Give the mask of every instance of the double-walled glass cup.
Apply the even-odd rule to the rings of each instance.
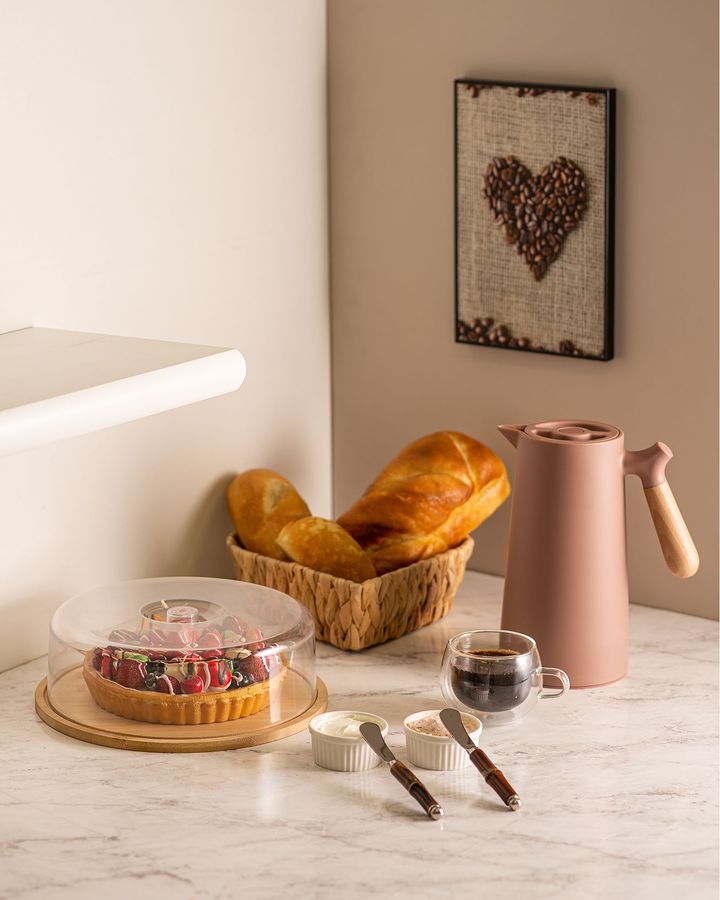
[[[441,686],[443,695],[450,704],[477,716],[487,725],[506,724],[520,719],[532,709],[538,700],[561,696],[569,690],[570,684],[567,674],[560,669],[542,666],[535,641],[529,636],[512,631],[478,630],[459,634],[449,640],[443,658],[441,674]],[[553,677],[561,683],[559,688],[546,688],[543,684],[544,677]]]

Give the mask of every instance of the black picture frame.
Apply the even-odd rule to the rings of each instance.
[[[593,86],[472,78],[458,78],[453,81],[454,133],[454,321],[455,343],[545,355],[551,355],[606,362],[612,360],[614,356],[615,185],[616,167],[616,89]],[[502,344],[490,342],[480,343],[476,340],[461,336],[459,272],[459,159],[458,100],[460,88],[472,90],[472,86],[482,87],[504,87],[526,92],[566,92],[584,95],[602,94],[605,99],[604,240],[603,344],[601,354],[587,354],[575,349],[569,352],[551,348]]]

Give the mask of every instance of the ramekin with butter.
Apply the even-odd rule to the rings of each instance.
[[[380,759],[361,736],[359,728],[363,722],[375,722],[381,730],[383,737],[387,736],[389,728],[388,722],[379,716],[361,711],[332,711],[315,716],[309,723],[314,761],[319,766],[336,771],[351,772],[368,770],[380,764]]]

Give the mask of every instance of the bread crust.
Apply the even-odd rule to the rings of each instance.
[[[356,582],[362,582],[377,576],[374,567],[366,553],[347,531],[335,522],[318,517],[306,517],[290,523],[284,527],[277,539],[279,545],[291,560],[318,571]]]
[[[360,498],[337,520],[368,553],[379,575],[434,555],[458,544],[475,528],[495,511],[509,495],[510,489],[505,466],[496,454],[483,444],[459,432],[442,431],[425,436],[408,445],[385,467]]]
[[[289,481],[273,470],[258,468],[245,471],[234,478],[227,490],[228,509],[240,541],[249,550],[277,559],[288,559],[277,543],[277,536],[286,524],[311,514],[305,501]]]

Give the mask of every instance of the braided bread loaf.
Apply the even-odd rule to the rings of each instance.
[[[379,575],[434,555],[458,544],[475,528],[498,508],[509,494],[510,488],[505,468],[501,460],[485,445],[461,433],[442,431],[420,438],[405,448],[386,466],[361,497],[337,520],[368,553]]]

